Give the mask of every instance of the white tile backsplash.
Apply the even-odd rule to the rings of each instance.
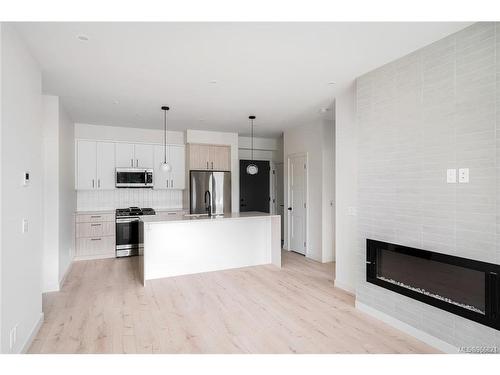
[[[99,190],[77,191],[77,211],[98,210],[106,210],[120,208],[124,208],[132,206],[145,207],[151,207],[155,209],[167,208],[170,209],[178,209],[183,208],[183,190],[165,190],[143,189],[116,189],[114,190]]]

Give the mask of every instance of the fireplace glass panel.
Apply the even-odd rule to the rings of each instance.
[[[480,271],[440,262],[432,260],[378,248],[376,259],[376,277],[382,280],[434,298],[439,299],[484,315],[486,299],[485,292],[485,273]]]

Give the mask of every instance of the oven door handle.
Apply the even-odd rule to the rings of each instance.
[[[138,222],[139,220],[138,216],[133,218],[118,218],[116,219],[116,223],[127,223]]]

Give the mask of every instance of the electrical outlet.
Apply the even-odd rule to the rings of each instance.
[[[27,219],[23,219],[22,222],[22,233],[27,233],[29,228],[28,227],[28,221]]]
[[[460,168],[459,171],[459,183],[469,183],[469,168]]]
[[[9,337],[9,343],[10,351],[12,352],[14,349],[17,339],[17,329],[18,325],[17,324],[11,329]]]
[[[455,169],[447,169],[447,183],[456,183],[457,181],[457,170]]]

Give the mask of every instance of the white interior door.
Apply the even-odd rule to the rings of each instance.
[[[307,192],[306,163],[306,158],[304,154],[297,156],[292,156],[288,158],[289,175],[288,182],[288,187],[289,191],[288,198],[288,225],[289,249],[305,255],[306,251],[306,230],[307,226],[306,203]]]

